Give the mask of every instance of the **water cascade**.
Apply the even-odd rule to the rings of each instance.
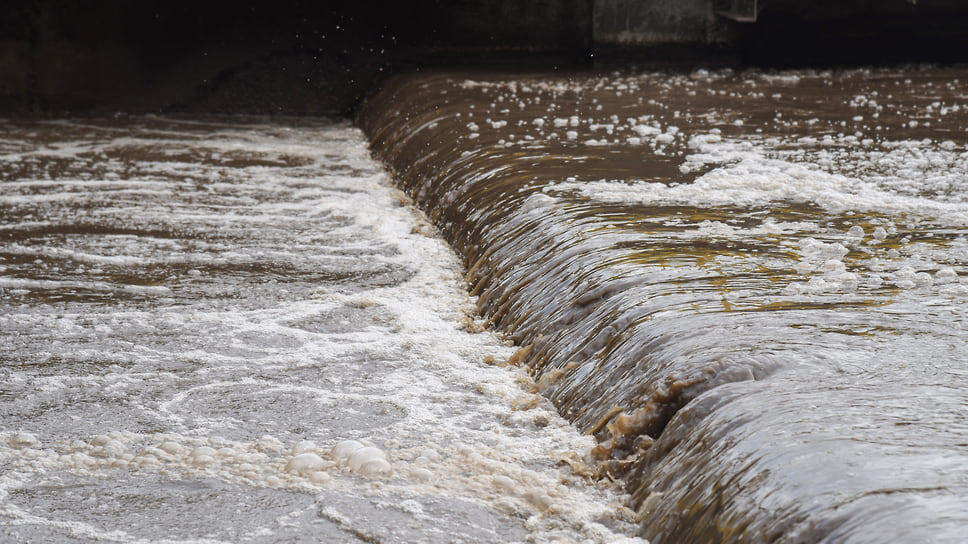
[[[627,482],[642,534],[653,542],[813,542],[958,541],[968,523],[968,362],[965,357],[968,283],[968,156],[962,70],[886,70],[605,74],[607,75],[448,73],[396,76],[370,97],[358,117],[376,155],[390,165],[397,183],[422,207],[464,259],[468,283],[487,322],[521,347],[509,363],[524,365],[560,413],[599,440],[592,453],[600,476]]]

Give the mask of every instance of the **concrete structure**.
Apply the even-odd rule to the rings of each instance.
[[[25,0],[0,4],[0,113],[83,113],[204,111],[312,114],[348,113],[374,82],[389,72],[430,66],[491,65],[553,69],[570,65],[590,66],[599,60],[708,63],[711,58],[742,63],[794,64],[813,63],[873,63],[896,61],[968,61],[967,4],[961,0],[772,0],[758,3],[754,0],[461,0],[446,2],[422,0],[387,5],[375,2],[293,2],[250,0],[227,4],[179,0],[104,0],[80,3],[63,0]]]
[[[593,19],[593,38],[596,45],[641,46],[679,44],[704,44],[727,43],[728,37],[726,21],[716,14],[712,0],[682,0],[675,2],[664,0],[594,0]]]

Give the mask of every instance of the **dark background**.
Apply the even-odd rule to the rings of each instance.
[[[348,114],[375,82],[391,72],[446,66],[499,66],[505,69],[595,69],[643,65],[707,66],[720,64],[773,66],[877,64],[909,61],[947,63],[968,61],[968,2],[953,0],[880,0],[762,1],[756,23],[737,23],[715,13],[729,7],[729,0],[420,0],[392,2],[242,1],[231,3],[176,0],[122,1],[14,0],[0,4],[0,115],[198,112],[312,114]]]

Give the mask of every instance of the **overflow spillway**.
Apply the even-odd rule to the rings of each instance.
[[[602,476],[626,480],[643,536],[661,542],[807,542],[958,541],[968,524],[968,362],[964,359],[968,285],[968,155],[962,70],[886,70],[827,72],[714,72],[590,75],[425,74],[393,77],[365,103],[358,120],[371,139],[373,151],[393,169],[397,183],[420,204],[464,259],[468,283],[484,317],[522,347],[514,361],[526,366],[559,412],[599,440],[593,454]]]

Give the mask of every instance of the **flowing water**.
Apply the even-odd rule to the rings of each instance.
[[[967,70],[911,67],[900,69],[768,72],[615,73],[606,75],[442,73],[396,77],[370,98],[359,118],[377,154],[392,166],[396,178],[463,256],[471,289],[487,322],[523,347],[513,359],[526,368],[560,413],[599,440],[592,452],[601,477],[626,481],[641,534],[654,542],[962,542],[968,525],[968,79]]]
[[[636,542],[633,517],[617,487],[587,478],[583,456],[595,443],[562,419],[520,368],[497,365],[516,351],[501,338],[486,332],[461,284],[459,261],[369,154],[363,133],[346,122],[298,119],[165,119],[119,117],[115,119],[0,121],[0,542]]]

